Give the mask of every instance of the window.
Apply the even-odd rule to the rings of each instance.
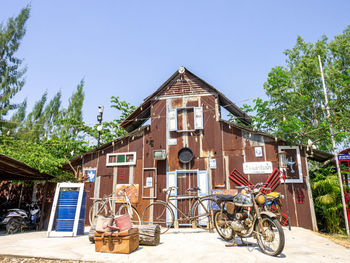
[[[281,168],[284,169],[287,176],[286,183],[303,183],[303,175],[301,161],[300,151],[298,146],[278,146],[278,152],[282,151],[286,152],[287,166],[287,168]]]
[[[142,189],[142,197],[145,198],[156,198],[157,196],[157,169],[155,168],[143,168]]]
[[[106,162],[106,166],[114,166],[131,165],[135,165],[136,163],[136,152],[130,152],[126,153],[115,153],[107,154]]]
[[[172,131],[183,132],[192,131],[205,128],[204,127],[203,122],[203,111],[202,107],[180,107],[178,108],[169,110],[168,114],[169,130]]]

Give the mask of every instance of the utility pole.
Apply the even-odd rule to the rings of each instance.
[[[330,116],[330,110],[328,102],[328,97],[324,78],[323,69],[320,56],[319,54],[318,57],[320,68],[323,87],[324,94],[325,98],[327,117],[329,122],[329,129],[330,131],[333,148],[334,156],[336,164],[337,171],[341,194],[343,209],[345,224],[347,235],[350,235],[349,228],[349,223],[347,215],[345,199],[341,172],[338,160],[338,155],[335,142],[334,137],[331,119]]]

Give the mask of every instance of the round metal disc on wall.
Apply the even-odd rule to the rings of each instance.
[[[178,153],[178,157],[179,161],[183,163],[188,163],[192,161],[190,160],[192,160],[194,156],[192,150],[186,147],[185,147],[181,149],[180,149]]]

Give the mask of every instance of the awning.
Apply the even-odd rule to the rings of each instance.
[[[0,154],[0,181],[21,180],[19,181],[28,180],[49,180],[53,178],[54,178],[54,176],[49,174],[43,173],[36,169],[31,167],[26,164],[22,162],[2,154]]]

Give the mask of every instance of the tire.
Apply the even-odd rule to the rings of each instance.
[[[274,204],[271,206],[265,206],[265,210],[271,212],[275,214],[278,221],[281,222],[283,218],[281,206],[278,204]],[[272,207],[272,206],[275,208],[274,210]]]
[[[218,233],[224,240],[229,241],[233,239],[234,237],[234,232],[230,226],[229,225],[230,220],[229,219],[226,212],[225,211],[217,210],[214,214],[214,225]]]
[[[263,237],[260,225],[258,221],[256,223],[257,240],[260,248],[265,254],[273,256],[278,256],[283,250],[285,243],[285,238],[283,230],[280,223],[279,222],[276,218],[272,218],[265,216],[262,218],[262,222],[265,232],[266,236],[264,237]],[[276,244],[277,245],[272,248],[266,245],[273,243],[275,241],[277,237],[278,237]],[[271,241],[269,240],[272,239]],[[267,244],[264,243],[266,242]]]
[[[107,208],[106,208],[105,204],[102,200],[98,200],[97,202],[96,200],[90,208],[89,213],[89,220],[90,226],[93,226],[94,224],[95,219],[94,216],[101,215],[108,216]]]
[[[212,213],[212,203],[214,202],[213,198],[209,197],[205,197],[205,198],[198,199],[193,205],[191,210],[192,214],[191,216],[195,218],[194,221],[196,226],[203,229],[209,229],[211,228],[213,223],[212,216],[211,211]]]
[[[142,215],[142,224],[147,225],[154,225],[158,224],[160,227],[160,234],[164,234],[165,233],[173,226],[174,222],[174,213],[171,207],[166,203],[162,201],[157,201],[153,203],[152,203],[145,208]]]
[[[133,213],[128,215],[130,215],[131,221],[133,225],[140,225],[141,223],[140,217],[136,209],[132,206],[131,209],[131,213]],[[117,215],[119,215],[128,214],[128,205],[126,204],[122,204],[119,209]]]
[[[9,234],[13,234],[17,233],[21,231],[22,219],[20,218],[13,218],[9,220],[9,221],[6,225],[6,233]]]

